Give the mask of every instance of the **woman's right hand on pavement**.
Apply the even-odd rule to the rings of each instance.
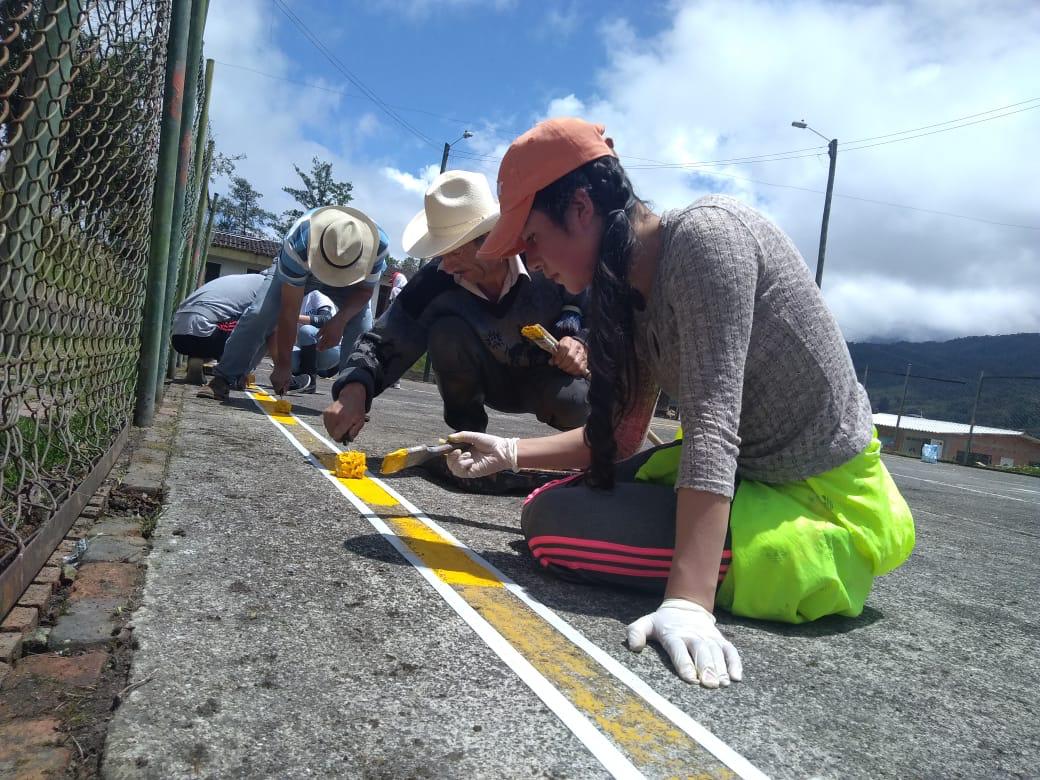
[[[462,478],[479,478],[508,469],[518,472],[517,453],[518,438],[504,438],[481,433],[463,431],[448,436],[448,442],[454,444],[469,444],[469,450],[456,449],[446,455],[448,468],[456,476]]]

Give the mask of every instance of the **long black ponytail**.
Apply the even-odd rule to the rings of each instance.
[[[592,377],[589,393],[590,412],[585,431],[586,442],[591,449],[592,457],[587,482],[593,487],[608,489],[613,487],[617,445],[614,434],[616,424],[630,408],[637,379],[634,340],[634,304],[639,295],[628,283],[632,255],[636,242],[632,221],[641,202],[635,195],[628,177],[617,158],[607,155],[592,161],[567,174],[538,192],[532,207],[543,212],[556,224],[566,229],[565,216],[576,191],[583,188],[588,194],[596,211],[604,220],[604,230],[589,297],[589,361]]]

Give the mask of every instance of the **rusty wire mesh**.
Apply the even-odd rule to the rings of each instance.
[[[158,149],[170,0],[4,0],[0,5],[0,381],[2,480],[0,499],[0,569],[15,556],[105,452],[129,420],[133,405]]]

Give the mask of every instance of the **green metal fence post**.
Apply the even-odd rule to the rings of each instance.
[[[191,291],[193,263],[198,254],[196,250],[198,243],[203,238],[201,234],[205,217],[205,209],[208,196],[208,182],[214,153],[214,143],[208,136],[208,115],[214,72],[214,60],[207,58],[205,67],[204,90],[198,123],[199,131],[197,135],[194,154],[195,166],[195,178],[199,194],[190,245],[187,249],[188,265],[181,269],[177,301],[182,300]]]
[[[172,0],[163,103],[163,113],[152,214],[149,265],[141,331],[141,346],[134,421],[137,426],[150,426],[153,421],[160,361],[165,300],[174,193],[174,181],[176,177],[188,35],[192,6],[191,0]]]
[[[206,225],[203,234],[203,240],[197,245],[197,258],[194,268],[194,284],[196,288],[202,285],[203,274],[214,229],[214,224],[219,196],[214,194],[210,202]]]
[[[195,262],[199,243],[203,240],[203,230],[205,226],[206,210],[209,201],[207,190],[203,187],[198,200],[191,234],[192,240],[183,242],[182,259],[183,264],[178,289],[178,301],[181,301],[194,290],[191,286],[194,279]],[[208,181],[211,165],[212,143],[205,153],[205,164],[199,175]]]
[[[161,325],[160,360],[157,367],[156,388],[157,401],[161,398],[164,386],[163,377],[168,372],[167,359],[170,350],[169,346],[172,316],[176,300],[183,233],[183,221],[191,155],[194,149],[194,123],[198,93],[198,72],[197,65],[200,61],[209,0],[192,0],[186,59],[188,64],[183,95],[179,150],[171,222],[171,232],[168,248],[168,267]]]

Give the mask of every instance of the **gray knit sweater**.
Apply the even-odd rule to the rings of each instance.
[[[755,210],[728,196],[707,196],[685,208],[662,215],[662,251],[646,310],[636,313],[636,339],[641,379],[632,413],[617,430],[618,448],[626,455],[638,448],[660,389],[679,402],[684,439],[677,485],[732,497],[736,476],[772,483],[800,480],[839,466],[865,449],[872,435],[871,409],[864,389],[858,384],[845,341],[797,249],[784,233]]]

